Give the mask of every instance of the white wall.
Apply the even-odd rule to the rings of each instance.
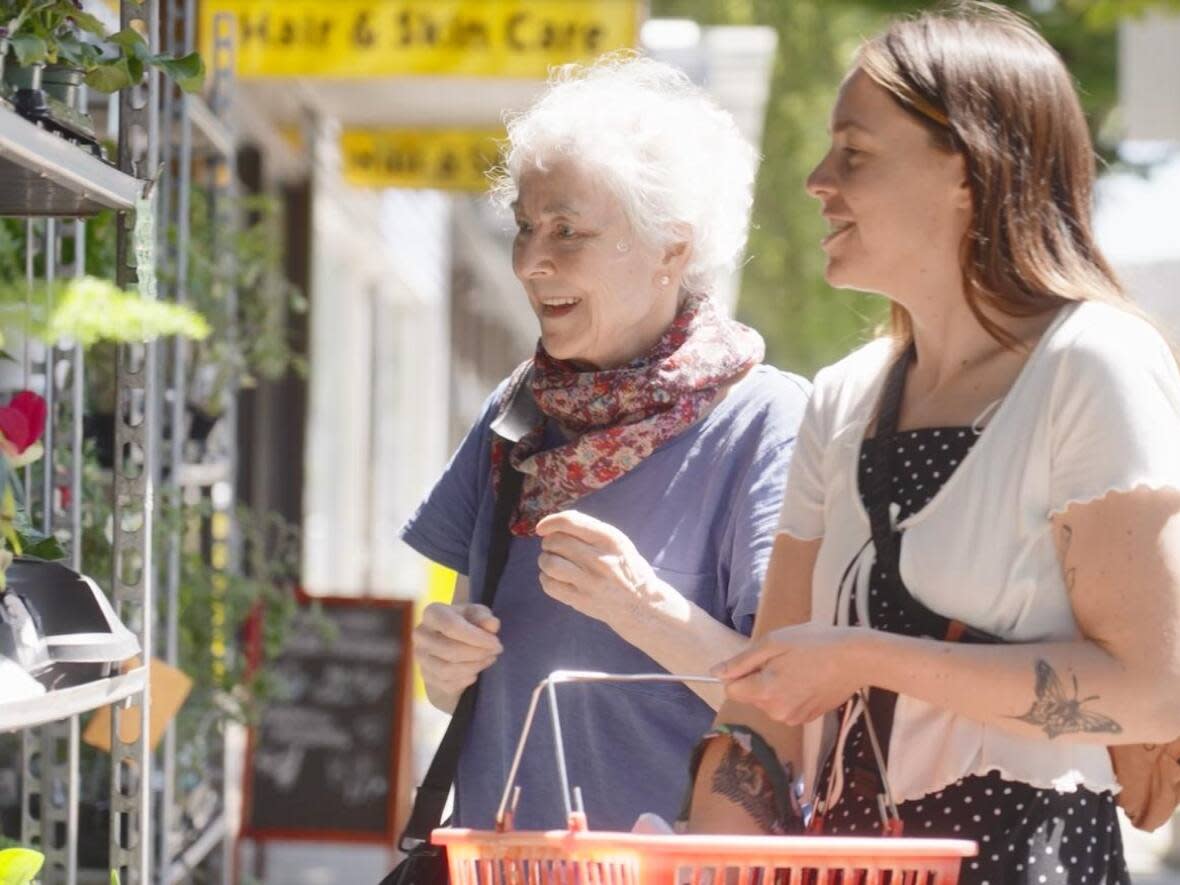
[[[305,474],[304,583],[310,592],[417,597],[425,586],[425,564],[397,540],[397,532],[445,463],[448,365],[447,289],[449,200],[426,192],[384,196],[343,186],[335,171],[332,134],[325,128],[313,199],[313,239],[308,430]]]

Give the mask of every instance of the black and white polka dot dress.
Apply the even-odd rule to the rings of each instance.
[[[1129,883],[1113,797],[1109,792],[1097,793],[1082,789],[1069,794],[1004,780],[999,772],[966,777],[935,793],[898,805],[906,835],[973,839],[979,844],[979,857],[964,862],[961,885],[1107,885]],[[952,427],[899,432],[886,438],[864,440],[859,467],[859,487],[865,499],[873,488],[874,445],[892,444],[892,502],[899,507],[898,521],[924,508],[969,451],[978,434],[971,428]],[[867,835],[881,831],[877,797],[882,790],[864,720],[857,719],[844,742],[842,758],[843,789],[838,800],[824,815],[824,833],[834,835]],[[868,613],[873,628],[906,635],[942,636],[945,622],[920,603],[878,567],[869,578]],[[832,756],[822,768],[817,796],[826,794],[835,760]],[[856,612],[855,590],[849,609]]]

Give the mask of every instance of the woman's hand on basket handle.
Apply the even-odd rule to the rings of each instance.
[[[738,703],[753,705],[774,720],[793,725],[801,725],[839,706],[867,681],[863,675],[859,639],[865,634],[863,629],[806,623],[776,629],[755,641],[744,651],[713,668],[713,674],[724,681],[727,698]]]
[[[461,596],[457,585],[456,602],[451,604],[434,603],[426,607],[421,621],[413,632],[414,652],[422,673],[428,697],[433,705],[445,712],[452,712],[463,690],[475,681],[479,673],[492,664],[503,650],[498,636],[500,622],[485,605],[464,602],[466,591]],[[467,579],[459,578],[465,586]]]
[[[1180,731],[1180,716],[1175,687],[1180,680],[1180,489],[1141,486],[1130,491],[1112,491],[1095,500],[1074,503],[1050,519],[1061,568],[1061,590],[1067,597],[1080,635],[998,644],[952,642],[867,629],[833,627],[813,623],[773,630],[719,670],[730,697],[744,700],[778,721],[801,722],[834,707],[860,684],[892,691],[1027,739],[1103,745],[1168,742]]]

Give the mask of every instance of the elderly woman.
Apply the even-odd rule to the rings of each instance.
[[[699,673],[743,647],[755,612],[795,432],[805,406],[807,383],[762,365],[763,343],[755,332],[726,318],[708,293],[733,266],[743,246],[756,156],[729,118],[678,71],[648,59],[615,56],[587,68],[565,67],[531,109],[509,123],[505,174],[495,193],[516,215],[513,268],[541,328],[535,355],[497,390],[402,536],[416,551],[459,572],[453,603],[429,605],[415,634],[415,649],[431,703],[449,712],[463,689],[479,677],[478,699],[457,772],[457,824],[491,826],[532,688],[555,668],[637,672]],[[582,784],[588,818],[595,828],[627,828],[646,810],[673,817],[687,784],[684,757],[722,699],[716,685],[694,692],[678,683],[565,688],[565,742],[572,784]],[[517,827],[546,829],[566,823],[545,722],[524,756]],[[507,461],[524,475],[504,569],[492,609],[480,604],[495,498]],[[493,433],[494,422],[532,396],[529,430],[514,447]]]
[[[705,745],[692,822],[700,830],[789,828],[768,790],[751,792],[754,736],[739,746],[734,731],[766,736],[795,773],[801,772],[825,834],[878,834],[884,823],[878,797],[890,790],[907,835],[974,839],[980,854],[963,865],[966,884],[1127,882],[1113,795],[1119,790],[1107,746],[1164,742],[1180,732],[1180,373],[1164,338],[1126,302],[1090,231],[1094,154],[1070,76],[1060,59],[1029,23],[995,3],[960,3],[895,24],[862,47],[831,114],[831,148],[806,183],[832,227],[823,244],[832,285],[881,293],[893,302],[892,332],[822,372],[799,434],[769,580],[752,647],[717,669],[727,682],[726,729]],[[879,747],[888,777],[883,780],[874,761]]]

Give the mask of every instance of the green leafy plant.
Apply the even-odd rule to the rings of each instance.
[[[0,285],[12,285],[24,277],[24,254],[25,236],[23,220],[7,218],[0,220]]]
[[[241,220],[238,228],[227,231],[219,228],[208,195],[198,188],[191,193],[188,290],[190,303],[208,319],[213,332],[190,350],[189,399],[206,414],[216,417],[223,409],[226,395],[241,387],[252,387],[260,379],[275,380],[290,371],[303,375],[307,364],[290,342],[289,317],[306,312],[308,303],[301,289],[289,280],[284,272],[280,207],[278,200],[262,194],[235,198],[223,214]],[[167,283],[170,277],[166,268],[160,278]]]
[[[203,87],[205,71],[202,59],[196,52],[179,57],[152,53],[143,35],[130,27],[110,35],[101,21],[83,10],[81,0],[0,0],[0,37],[7,37],[12,54],[21,67],[41,63],[59,64],[83,70],[87,86],[102,92],[113,92],[140,83],[148,66],[157,68],[176,82],[185,92],[199,92]]]
[[[108,414],[114,412],[115,352],[118,345],[178,335],[198,342],[212,333],[212,326],[197,309],[164,301],[149,301],[134,291],[120,289],[111,280],[115,272],[113,260],[116,223],[114,213],[102,213],[86,224],[86,267],[100,275],[61,280],[51,288],[39,283],[30,290],[25,281],[26,228],[22,220],[0,219],[0,348],[7,336],[22,335],[46,343],[67,339],[81,343],[87,352],[86,379],[89,409]],[[45,277],[43,250],[34,242],[33,274],[39,279]],[[63,249],[62,262],[67,267],[74,262],[74,240],[68,239]]]
[[[42,853],[23,847],[10,847],[0,850],[0,885],[31,885],[44,863],[45,857]]]
[[[115,342],[149,341],[161,337],[176,335],[198,341],[207,337],[211,330],[208,321],[192,308],[167,302],[145,299],[136,292],[123,290],[108,280],[86,276],[71,280],[63,286],[43,327],[35,329],[35,334],[47,341],[70,339],[87,348],[100,341]]]
[[[171,335],[180,335],[198,341],[210,333],[209,323],[191,307],[143,298],[138,292],[122,289],[108,280],[85,276],[61,281],[51,287],[39,285],[30,293],[23,287],[0,287],[0,336],[7,330],[29,335],[45,343],[55,343],[64,339],[79,343],[86,349],[99,342],[143,342]]]
[[[166,486],[159,491],[154,514],[154,554],[161,562],[167,559],[170,538],[180,538],[179,623],[178,666],[194,681],[189,695],[177,718],[178,782],[183,791],[203,781],[215,757],[216,737],[225,721],[256,723],[264,705],[285,687],[274,669],[252,666],[247,634],[255,628],[254,649],[264,661],[278,656],[293,632],[299,607],[295,595],[301,564],[300,528],[275,514],[240,505],[231,513],[216,510],[207,497],[187,501],[180,490]],[[110,473],[98,465],[92,448],[87,451],[84,478],[82,556],[87,572],[104,582],[112,573]],[[213,567],[202,542],[216,522],[232,517],[237,528],[241,558],[240,568]]]
[[[91,409],[109,414],[115,410],[115,348],[122,343],[143,342],[174,335],[198,341],[209,335],[212,328],[203,316],[191,307],[146,299],[135,291],[121,289],[110,281],[92,277],[82,277],[61,281],[51,287],[40,285],[29,291],[22,282],[5,284],[0,266],[0,347],[12,333],[47,343],[55,343],[65,340],[79,342],[87,352],[86,382]]]

